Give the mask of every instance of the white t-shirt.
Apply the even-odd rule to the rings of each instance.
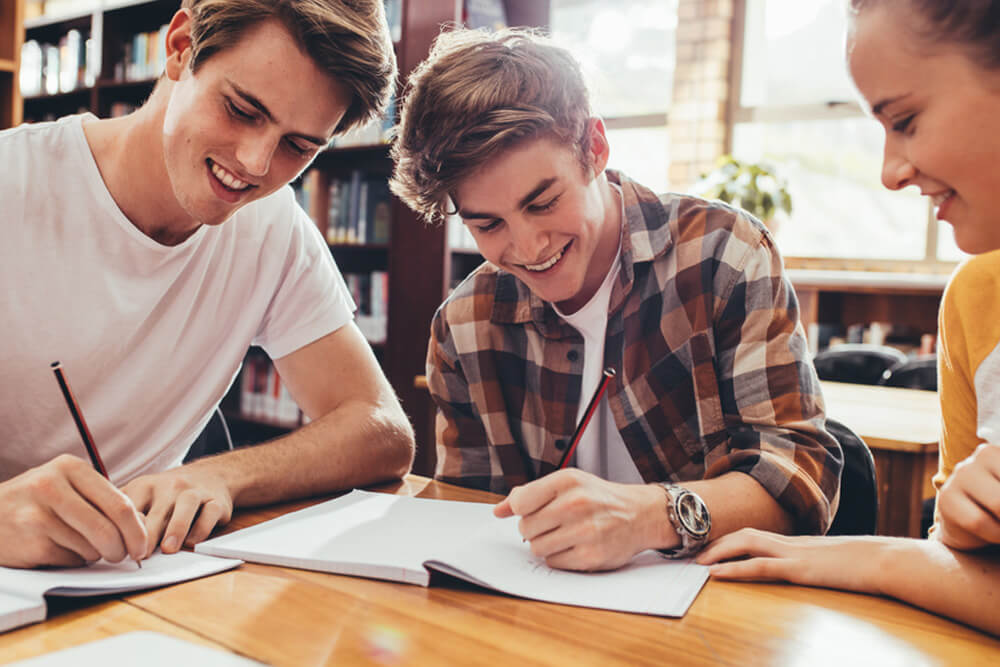
[[[617,428],[605,393],[589,424],[583,432],[570,463],[576,467],[610,481],[625,483],[644,483],[642,478]],[[584,340],[584,360],[581,391],[581,401],[578,409],[577,424],[581,420],[592,397],[599,385],[604,369],[603,363],[609,305],[612,288],[621,268],[620,256],[621,250],[620,244],[613,264],[598,290],[584,306],[572,314],[565,314],[554,306],[557,313],[581,334]],[[617,191],[618,186],[611,184]],[[624,212],[622,203],[622,220]]]
[[[280,358],[350,322],[354,306],[325,242],[288,187],[243,207],[223,225],[202,227],[176,247],[162,246],[139,231],[118,208],[102,180],[81,126],[86,116],[71,116],[56,122],[22,126],[0,133],[0,267],[0,479],[5,479],[67,452],[87,459],[87,455],[49,364],[59,360],[113,481],[119,485],[136,476],[178,465],[233,381],[250,344],[261,345],[272,358]]]

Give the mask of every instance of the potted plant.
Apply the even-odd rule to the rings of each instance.
[[[777,174],[771,166],[740,161],[729,155],[723,155],[719,159],[715,168],[704,174],[692,189],[693,193],[708,199],[716,199],[743,209],[760,219],[772,232],[776,233],[778,213],[790,214],[792,210],[792,201],[787,189],[787,182]]]

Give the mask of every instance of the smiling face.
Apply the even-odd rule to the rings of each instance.
[[[461,181],[453,196],[460,215],[471,232],[480,252],[488,261],[518,277],[541,299],[557,304],[564,312],[573,313],[588,302],[603,281],[618,250],[620,227],[620,204],[602,171],[609,155],[602,123],[592,119],[590,149],[586,157],[589,167],[585,169],[573,148],[549,138],[530,139],[507,150]]]
[[[163,122],[163,150],[166,172],[181,215],[189,219],[192,225],[222,223],[243,205],[270,194],[294,179],[326,144],[352,100],[350,94],[301,51],[290,34],[278,21],[266,21],[248,30],[239,42],[207,59],[195,73],[190,68],[190,24],[185,12],[177,13],[168,33],[168,61],[166,73],[172,87]]]
[[[881,6],[862,10],[855,20],[848,46],[848,64],[855,84],[886,131],[882,183],[894,191],[913,184],[934,201],[937,217],[952,224],[957,244],[965,252],[978,253],[1000,248],[1000,218],[995,197],[1000,188],[1000,174],[995,161],[1000,152],[1000,73],[980,68],[959,45],[921,43],[892,11]]]

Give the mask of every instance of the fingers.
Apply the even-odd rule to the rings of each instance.
[[[498,509],[503,506],[503,511],[509,511],[510,515],[525,516],[530,515],[542,509],[557,497],[561,488],[559,473],[555,473],[524,485],[516,487],[508,494],[507,498],[498,505]]]
[[[150,553],[159,546],[163,553],[175,553],[184,545],[192,546],[208,537],[217,525],[227,523],[231,517],[232,507],[226,500],[218,498],[202,488],[178,484],[175,480],[163,483],[155,489],[147,517],[147,525],[150,537],[148,548]]]
[[[971,549],[1000,542],[1000,446],[983,444],[969,458],[957,465],[951,477],[942,488],[938,500],[942,539],[947,545],[960,549]]]
[[[788,561],[778,558],[757,557],[744,560],[713,564],[708,571],[713,578],[732,580],[751,581],[767,581],[790,580],[793,572]]]
[[[81,541],[53,523],[52,528],[61,546],[73,550],[86,560],[93,560],[94,550],[102,558],[111,562],[118,562],[129,556],[138,560],[144,555],[146,536],[144,522],[129,498],[99,474],[81,461],[57,464],[65,475],[48,475],[37,483],[36,490],[57,518],[91,546],[91,550],[84,548]]]
[[[704,565],[710,565],[721,561],[754,556],[775,556],[780,536],[751,528],[745,528],[729,535],[725,535],[710,543],[695,557],[695,562]]]

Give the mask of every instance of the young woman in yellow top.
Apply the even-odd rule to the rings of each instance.
[[[718,539],[697,557],[699,562],[712,565],[712,576],[725,579],[780,580],[891,596],[1000,635],[1000,365],[1000,251],[1000,220],[1000,173],[996,161],[1000,153],[1000,0],[850,0],[851,22],[846,59],[855,84],[886,133],[882,181],[887,188],[897,190],[912,185],[932,200],[939,218],[952,224],[958,247],[976,256],[959,267],[945,292],[940,315],[939,373],[943,423],[939,470],[934,480],[939,495],[931,540],[876,537],[788,537],[747,529]]]

